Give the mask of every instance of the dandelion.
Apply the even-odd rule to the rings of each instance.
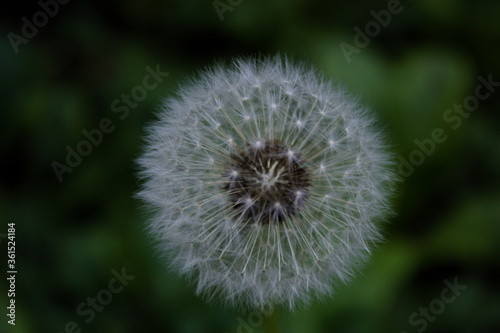
[[[371,248],[381,239],[379,225],[390,212],[388,201],[395,176],[391,169],[391,160],[369,112],[314,71],[278,57],[259,60],[237,60],[229,67],[219,66],[205,71],[195,80],[182,87],[178,95],[167,100],[159,114],[159,118],[149,129],[144,152],[139,162],[144,183],[139,195],[155,213],[148,225],[160,248],[177,271],[195,281],[196,291],[210,299],[217,298],[231,305],[261,309],[267,304],[282,304],[292,309],[296,306],[309,303],[312,299],[332,293],[334,282],[348,282],[358,268],[369,256]]]

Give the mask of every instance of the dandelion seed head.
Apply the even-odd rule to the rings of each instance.
[[[395,178],[390,155],[370,113],[329,81],[302,65],[296,65],[279,57],[258,60],[236,60],[232,66],[217,66],[201,73],[199,78],[181,87],[178,96],[166,100],[156,122],[149,127],[144,153],[138,161],[143,182],[139,195],[155,213],[147,228],[157,241],[160,252],[166,256],[174,269],[194,282],[198,293],[209,299],[219,299],[231,305],[261,308],[270,303],[281,304],[292,308],[333,292],[335,281],[348,282],[369,255],[371,248],[380,241],[379,224],[391,213],[388,201]]]

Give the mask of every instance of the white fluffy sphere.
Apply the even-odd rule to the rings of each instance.
[[[219,66],[205,71],[195,80],[180,88],[178,96],[166,100],[157,121],[149,127],[145,150],[139,162],[144,183],[138,195],[154,210],[154,216],[149,223],[149,229],[176,270],[196,281],[197,291],[210,298],[217,297],[230,304],[261,308],[268,304],[284,304],[291,308],[298,304],[307,304],[312,297],[331,293],[334,281],[349,281],[359,264],[366,260],[371,248],[380,239],[379,224],[389,213],[388,201],[395,176],[390,158],[372,118],[366,110],[314,71],[278,58],[237,60],[229,67]]]

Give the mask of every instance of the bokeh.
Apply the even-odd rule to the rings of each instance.
[[[139,156],[146,125],[153,119],[162,101],[205,66],[240,56],[286,55],[295,61],[311,64],[373,109],[387,135],[401,180],[394,198],[395,215],[382,227],[387,240],[376,248],[371,259],[349,286],[337,285],[335,295],[293,312],[276,307],[273,322],[280,332],[443,332],[500,332],[500,112],[500,2],[493,0],[339,1],[274,0],[96,1],[45,0],[5,3],[1,12],[0,69],[0,136],[1,140],[0,207],[1,214],[0,237],[0,332],[265,332],[262,320],[267,314],[249,313],[195,297],[192,284],[168,270],[168,263],[155,252],[153,243],[144,230],[149,214],[134,197],[139,185],[134,159]],[[7,261],[8,223],[16,223],[16,326],[8,324],[9,287]]]

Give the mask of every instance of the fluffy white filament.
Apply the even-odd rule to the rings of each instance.
[[[145,150],[139,162],[144,183],[139,195],[155,212],[148,228],[175,269],[196,281],[196,291],[210,298],[218,297],[229,304],[260,308],[269,303],[286,305],[290,308],[309,302],[313,297],[331,293],[333,281],[349,281],[357,267],[369,255],[371,246],[380,240],[378,225],[390,211],[387,201],[394,178],[389,157],[374,123],[366,110],[312,70],[292,64],[285,58],[236,60],[230,67],[219,66],[203,72],[199,78],[180,88],[178,96],[166,100],[157,121],[149,127]],[[248,167],[254,175],[248,177],[248,184],[262,193],[233,188],[242,177],[242,170],[231,158],[242,151],[251,152],[262,151],[269,142],[278,142],[283,150],[279,152],[282,163],[268,161],[267,165]],[[292,187],[287,202],[261,202],[261,212],[254,213],[265,191],[278,191],[288,182],[283,178],[288,165],[299,165],[307,171],[308,185]]]

